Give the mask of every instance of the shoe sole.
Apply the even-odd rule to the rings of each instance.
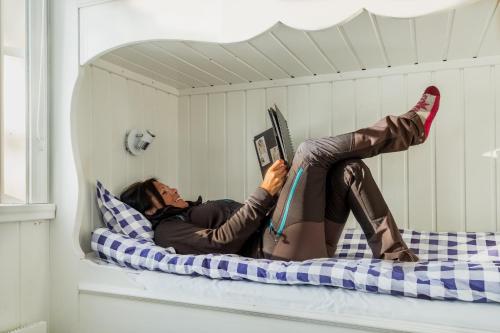
[[[424,140],[426,140],[429,134],[431,125],[439,108],[440,100],[440,94],[438,95],[433,95],[436,96],[433,107],[432,108],[430,112],[430,114],[427,118],[424,125],[424,131],[425,135]]]

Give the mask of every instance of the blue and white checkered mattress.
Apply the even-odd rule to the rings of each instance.
[[[315,259],[299,262],[290,262],[248,258],[235,255],[212,254],[204,255],[178,255],[145,239],[138,240],[112,232],[106,228],[99,228],[92,233],[91,246],[100,259],[134,269],[142,269],[187,275],[200,275],[216,279],[250,280],[263,283],[324,285],[371,292],[414,297],[426,299],[457,300],[476,302],[500,302],[500,233],[442,232],[419,232],[408,230],[401,230],[403,238],[409,247],[413,249],[420,259],[418,263],[397,263],[385,260],[373,259],[365,237],[360,229],[346,229],[339,243],[336,256],[332,258]]]

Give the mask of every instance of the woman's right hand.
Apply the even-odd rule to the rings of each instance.
[[[263,181],[260,186],[269,192],[273,196],[279,192],[283,185],[285,181],[288,169],[283,159],[279,159],[274,162],[269,168],[266,173]]]

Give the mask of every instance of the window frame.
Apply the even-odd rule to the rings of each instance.
[[[1,222],[41,219],[49,219],[55,217],[55,206],[49,203],[49,167],[48,110],[48,0],[25,0],[25,14],[26,44],[25,48],[26,82],[26,200],[24,204],[0,204]],[[0,99],[3,86],[0,81]],[[0,63],[3,67],[3,55]],[[2,50],[2,55],[6,53]],[[0,163],[1,168],[4,163]]]
[[[48,159],[49,155],[48,124],[48,46],[48,31],[47,27],[48,9],[48,0],[26,0],[26,15],[27,43],[26,51],[27,67],[27,127],[28,138],[27,161],[27,204],[44,203],[49,203],[49,168]]]

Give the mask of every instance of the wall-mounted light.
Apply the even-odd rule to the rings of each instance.
[[[500,155],[500,148],[498,148],[491,151],[488,151],[482,154],[483,157],[498,158]]]
[[[150,130],[144,130],[132,129],[128,131],[125,137],[125,146],[127,151],[131,154],[136,156],[140,154],[145,151],[154,140],[155,136]]]

